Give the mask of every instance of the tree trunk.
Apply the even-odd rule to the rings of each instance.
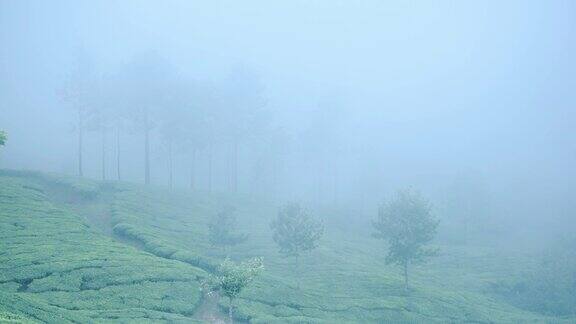
[[[83,158],[82,154],[83,148],[83,121],[82,110],[80,107],[78,110],[78,164],[78,173],[81,178],[83,175]]]
[[[106,179],[106,131],[103,127],[101,131],[102,139],[102,162],[101,160],[102,166],[102,180],[105,181]]]
[[[195,188],[195,167],[196,153],[196,149],[193,149],[192,152],[190,168],[190,189],[194,190]]]
[[[229,313],[228,311],[229,318],[229,322],[232,324],[233,322],[233,299],[231,298],[229,298]]]
[[[296,278],[296,282],[297,290],[300,290],[300,275],[298,271],[299,271],[299,257],[297,254],[295,257],[295,262],[294,273],[295,273],[297,277]]]
[[[117,180],[120,181],[121,179],[120,160],[121,162],[120,153],[121,155],[120,150],[120,127],[117,127],[116,136],[117,157],[116,165],[117,169]]]
[[[233,154],[233,161],[232,165],[233,169],[233,180],[232,178],[233,184],[233,192],[236,193],[238,189],[238,144],[236,140],[234,141]]]
[[[320,202],[322,201],[323,193],[323,183],[322,178],[321,171],[320,169],[317,175],[317,192],[318,202]]]
[[[232,176],[233,178],[232,171],[232,149],[229,147],[225,156],[226,164],[225,176],[226,188],[228,192],[232,192]]]
[[[338,173],[336,169],[334,172],[334,181],[333,185],[334,185],[333,191],[333,195],[334,205],[337,206],[338,202]]]
[[[404,263],[404,286],[406,293],[408,292],[409,288],[409,271],[408,273],[409,262],[407,259]]]
[[[466,208],[465,206],[464,226],[464,231],[465,243],[468,244],[470,240],[470,228],[471,216],[470,218],[472,208],[471,207],[470,198],[469,198],[465,200]]]
[[[145,131],[145,181],[146,185],[150,184],[150,159],[149,155],[150,153],[149,132],[150,132],[147,125]]]
[[[169,154],[169,183],[171,190],[174,186],[173,173],[173,167],[174,169],[173,162],[173,158],[172,141],[170,140],[168,144]]]
[[[212,163],[213,165],[212,156],[212,149],[211,146],[208,150],[208,191],[211,192],[212,192]]]

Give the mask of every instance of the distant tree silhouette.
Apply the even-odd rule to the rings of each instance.
[[[316,248],[319,240],[323,234],[324,228],[322,224],[311,217],[306,210],[297,203],[289,203],[281,208],[276,218],[271,224],[273,232],[273,238],[279,249],[279,252],[286,257],[295,257],[294,270],[297,274],[299,263],[299,258],[302,253],[308,252]],[[297,280],[297,285],[299,289],[299,280]]]
[[[220,247],[227,253],[229,247],[239,244],[247,240],[248,236],[246,234],[236,233],[237,227],[236,210],[232,207],[226,207],[212,218],[209,224],[209,240],[213,247],[214,246]]]
[[[388,253],[386,257],[386,262],[399,265],[403,268],[405,288],[408,292],[409,284],[409,266],[415,263],[424,261],[430,257],[437,255],[438,250],[424,247],[434,238],[439,222],[431,215],[431,204],[417,192],[412,190],[402,190],[397,192],[393,199],[381,205],[379,209],[377,220],[372,223],[375,230],[374,237],[388,241]]]

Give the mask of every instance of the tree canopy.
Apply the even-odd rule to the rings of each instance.
[[[211,274],[203,286],[207,290],[209,294],[217,292],[222,296],[229,298],[229,314],[230,322],[232,322],[233,316],[233,302],[241,293],[264,269],[262,258],[254,258],[238,264],[228,259],[224,260],[219,266],[214,274]]]
[[[419,192],[412,190],[401,190],[396,193],[394,198],[386,202],[379,207],[378,218],[372,223],[375,231],[372,235],[376,238],[386,240],[389,244],[386,258],[386,262],[401,265],[404,269],[405,284],[406,290],[408,287],[408,268],[411,263],[423,262],[428,258],[437,255],[437,249],[425,247],[435,236],[439,221],[434,218],[431,213],[432,207],[429,201],[422,197]]]
[[[303,252],[309,251],[317,247],[318,242],[324,231],[323,224],[313,219],[305,209],[299,203],[291,203],[281,207],[276,219],[271,223],[271,227],[274,231],[273,238],[279,248],[279,252],[286,256],[298,256]]]
[[[232,207],[226,207],[214,216],[211,220],[208,226],[209,228],[209,240],[212,246],[217,246],[225,248],[231,246],[244,242],[248,237],[246,234],[236,233],[237,227],[237,220],[235,216],[236,210]]]

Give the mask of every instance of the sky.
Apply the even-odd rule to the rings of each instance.
[[[575,1],[334,1],[320,0],[262,1],[24,1],[0,0],[0,127],[9,131],[9,144],[0,151],[0,167],[73,173],[75,160],[73,116],[57,95],[72,70],[80,50],[88,53],[99,72],[117,71],[137,54],[152,50],[166,58],[184,75],[207,82],[222,79],[237,66],[248,67],[263,82],[265,100],[276,126],[285,131],[297,153],[291,153],[283,181],[286,196],[312,195],[319,183],[333,183],[342,196],[379,199],[398,187],[416,186],[437,199],[454,178],[467,173],[480,174],[501,206],[513,201],[517,213],[574,213],[564,202],[575,201],[572,191],[576,177],[576,95],[576,63],[576,5]],[[98,152],[88,152],[88,173],[98,177]],[[142,154],[136,134],[129,134],[130,157]],[[128,174],[135,182],[141,179],[136,158]],[[157,148],[154,163],[162,165],[164,157]],[[317,147],[331,146],[330,154]],[[86,140],[96,146],[96,135]],[[162,183],[162,172],[157,171],[157,182]]]

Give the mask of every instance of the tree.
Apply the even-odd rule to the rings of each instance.
[[[228,190],[234,192],[238,192],[238,162],[239,154],[242,149],[242,145],[258,128],[258,117],[262,114],[266,103],[262,96],[264,88],[259,76],[256,73],[245,66],[236,66],[226,78],[219,83],[218,92],[219,96],[215,103],[216,107],[213,112],[218,124],[217,126],[220,131],[218,135],[224,146],[228,148],[226,156],[226,181]]]
[[[196,171],[198,152],[210,147],[210,137],[211,133],[210,126],[210,112],[208,109],[213,106],[214,101],[210,85],[202,83],[195,82],[189,91],[192,97],[191,101],[185,110],[182,118],[185,122],[185,135],[183,145],[183,150],[188,155],[190,175],[190,188],[194,190],[197,186]]]
[[[212,246],[217,246],[223,248],[225,252],[227,248],[246,241],[248,237],[246,234],[240,234],[236,233],[237,221],[235,214],[235,209],[232,207],[227,207],[215,215],[209,223],[209,240]]]
[[[292,145],[293,143],[292,139],[284,129],[270,124],[266,125],[268,121],[263,121],[260,126],[254,132],[252,144],[254,148],[254,163],[252,167],[251,189],[253,193],[258,190],[274,195],[280,194],[283,182],[282,176],[287,174],[285,168],[293,149]]]
[[[66,81],[65,85],[60,91],[60,96],[63,101],[72,107],[77,115],[76,128],[78,135],[78,172],[79,176],[83,176],[83,133],[89,113],[89,95],[93,82],[93,69],[91,61],[84,51],[80,49],[77,56],[77,62],[74,69]]]
[[[228,311],[229,319],[230,323],[233,323],[233,311],[234,301],[241,293],[264,269],[263,263],[261,258],[254,258],[236,265],[233,261],[227,259],[220,264],[215,273],[209,276],[208,280],[203,283],[203,288],[208,291],[208,295],[216,292],[228,298],[229,302]]]
[[[5,131],[0,131],[0,146],[4,146],[7,140],[7,136]]]
[[[195,189],[197,185],[196,172],[197,156],[198,152],[209,146],[207,133],[209,133],[206,129],[205,115],[201,109],[194,106],[189,109],[188,117],[184,119],[187,121],[186,126],[186,134],[184,142],[185,149],[183,150],[187,152],[189,158],[190,176],[190,189]]]
[[[136,129],[144,136],[144,179],[146,184],[150,184],[151,177],[150,154],[151,131],[157,126],[157,122],[160,109],[170,104],[177,75],[175,69],[171,64],[158,54],[154,52],[146,52],[135,57],[131,63],[125,66],[123,71],[120,74],[120,80],[123,91],[123,98],[124,104],[128,109],[127,113]]]
[[[169,177],[169,184],[170,188],[174,188],[174,147],[177,145],[182,143],[184,135],[181,122],[174,112],[169,109],[165,112],[163,123],[162,121],[160,132],[163,139],[164,139],[167,150],[168,155]]]
[[[297,273],[299,257],[303,252],[309,252],[318,246],[318,242],[324,231],[324,227],[322,223],[315,220],[310,216],[308,212],[297,203],[290,203],[281,207],[276,219],[271,223],[271,227],[274,233],[273,238],[279,249],[279,253],[287,257],[294,257],[294,272]],[[297,286],[299,289],[299,281],[297,281]]]
[[[346,133],[341,130],[355,127],[348,124],[351,120],[346,117],[351,115],[344,90],[336,86],[322,94],[316,107],[310,110],[303,125],[305,125],[298,141],[299,150],[302,155],[301,160],[306,166],[307,178],[316,182],[314,186],[310,182],[310,188],[316,188],[317,202],[328,202],[331,195],[333,203],[337,202],[338,182],[338,175],[340,167],[346,155]]]
[[[205,111],[204,106],[210,106],[211,102],[207,100],[205,90],[198,82],[194,82],[183,78],[179,78],[171,85],[171,96],[166,101],[164,109],[160,115],[160,134],[164,141],[168,152],[169,168],[169,179],[170,187],[173,187],[175,175],[174,160],[175,162],[174,153],[187,153],[191,161],[190,168],[191,175],[190,182],[191,188],[194,188],[194,166],[196,150],[201,147],[202,142],[204,138],[203,133],[205,130],[202,126],[202,116]]]
[[[123,84],[120,84],[118,78],[115,74],[107,74],[96,79],[91,89],[89,97],[89,117],[87,123],[88,128],[93,131],[99,132],[101,136],[101,164],[102,180],[106,180],[107,168],[106,160],[108,134],[112,131],[115,131],[116,165],[116,170],[117,180],[121,180],[120,157],[120,133],[126,118],[128,107],[125,107],[124,103],[126,95],[123,91]]]
[[[87,129],[91,131],[99,132],[101,136],[101,178],[104,182],[106,179],[106,139],[108,131],[112,128],[112,107],[103,87],[107,84],[103,80],[98,80],[94,85],[90,94],[89,117],[86,124]]]
[[[373,221],[373,226],[376,232],[372,235],[378,239],[387,240],[389,245],[386,260],[386,264],[395,263],[403,268],[405,288],[408,292],[409,284],[408,274],[410,265],[415,263],[422,262],[431,257],[437,255],[438,250],[424,247],[434,238],[439,222],[431,215],[431,204],[417,192],[412,190],[399,190],[393,199],[381,205],[379,209],[377,221]]]

